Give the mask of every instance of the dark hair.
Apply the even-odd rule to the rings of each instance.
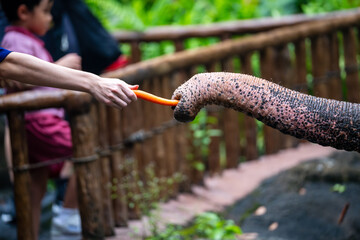
[[[38,5],[39,5],[42,0],[0,0],[2,8],[9,22],[13,22],[19,20],[19,18],[17,13],[19,6],[23,4],[27,7],[29,11],[31,11]]]

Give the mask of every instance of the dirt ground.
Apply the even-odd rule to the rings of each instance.
[[[335,153],[328,156],[318,157],[313,160],[301,163],[292,168],[263,181],[261,185],[252,192],[232,205],[222,213],[226,219],[232,219],[247,233],[253,233],[253,239],[260,240],[268,240],[272,239],[283,240],[351,240],[360,239],[360,154],[355,152],[344,152]]]

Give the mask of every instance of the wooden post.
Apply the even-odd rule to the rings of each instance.
[[[223,113],[223,123],[224,135],[226,151],[226,168],[236,168],[239,162],[240,148],[240,136],[239,117],[239,113],[231,109],[225,109]],[[233,58],[228,58],[222,61],[222,70],[226,72],[234,72]]]
[[[240,148],[240,138],[239,117],[239,113],[231,109],[225,109],[223,114],[224,134],[225,143],[226,151],[226,168],[235,168],[237,167],[239,162]]]
[[[331,98],[337,100],[343,100],[342,87],[340,73],[339,59],[340,59],[339,47],[339,43],[337,31],[329,34],[330,44],[330,61],[329,65],[330,71],[328,74],[330,79],[329,84],[329,93]]]
[[[294,90],[298,91],[302,93],[308,94],[309,86],[308,88],[307,79],[307,74],[306,59],[307,59],[306,55],[307,51],[306,50],[307,48],[306,39],[302,39],[294,43],[295,45],[295,57],[296,55],[295,62],[295,81]],[[305,140],[300,140],[300,142],[308,142]]]
[[[257,159],[258,155],[257,144],[257,131],[256,120],[253,118],[246,115],[242,115],[244,116],[244,127],[246,142],[245,154],[246,160],[253,160]],[[242,67],[242,71],[243,73],[252,75],[253,73],[251,62],[251,53],[246,53],[240,57]]]
[[[270,47],[265,48],[267,49],[262,50],[260,55],[261,61],[261,73],[262,77],[270,81],[275,79],[272,79],[273,75],[274,67],[274,49]],[[280,140],[280,132],[270,127],[265,125],[264,128],[265,148],[266,154],[271,154],[275,153],[279,150]],[[277,81],[276,79],[275,82]]]
[[[290,58],[290,54],[289,49],[287,44],[276,47],[275,55],[275,59],[276,65],[275,63],[274,68],[275,68],[273,78],[283,86],[287,88],[292,89],[294,85],[294,69],[292,65],[292,62]],[[296,146],[298,144],[298,140],[290,135],[280,134],[279,136],[281,140],[279,146],[280,149],[289,148]]]
[[[327,74],[326,74],[329,68],[329,62],[330,58],[329,54],[330,52],[329,50],[330,48],[328,39],[324,36],[318,36],[313,38],[311,42],[312,58],[312,69],[314,80],[314,95],[319,97],[323,97],[325,98],[329,97],[328,91]]]
[[[146,184],[146,171],[145,171],[148,164],[148,159],[151,154],[151,150],[149,150],[148,143],[147,145],[145,141],[140,144],[136,144],[135,146],[136,152],[136,157],[138,160],[138,165],[137,167],[139,180],[144,184]],[[148,120],[146,117],[144,105],[145,105],[147,101],[138,100],[136,103],[137,111],[136,110],[136,115],[138,126],[138,130],[145,130],[146,123]],[[144,89],[143,84],[140,89]]]
[[[35,238],[33,231],[32,224],[31,206],[30,191],[30,178],[29,171],[14,171],[14,191],[16,211],[17,229],[17,239],[22,240],[34,240]],[[22,167],[28,164],[28,153],[25,128],[24,113],[19,111],[14,110],[7,113],[9,123],[11,142],[13,167],[16,168]]]
[[[138,180],[138,169],[137,165],[138,163],[136,158],[135,149],[135,144],[131,144],[125,148],[122,152],[123,154],[123,158],[125,162],[125,173],[127,181],[127,187],[125,190],[126,194],[128,197],[128,215],[129,219],[139,219],[141,214],[139,206],[134,197],[139,195]],[[122,115],[121,127],[123,135],[123,139],[127,139],[130,135],[136,131],[137,124],[136,107],[134,102],[132,105],[122,110]]]
[[[71,111],[70,116],[70,122],[72,131],[73,151],[73,156],[75,160],[74,167],[75,165],[75,173],[77,178],[78,200],[81,219],[83,239],[104,239],[103,211],[102,207],[100,181],[100,171],[99,169],[100,165],[95,150],[96,146],[95,131],[93,131],[95,124],[94,120],[88,109],[85,109],[80,112]],[[76,160],[81,160],[81,162],[77,162]]]
[[[131,63],[133,64],[141,61],[141,57],[140,44],[138,41],[132,41],[131,44]]]
[[[220,160],[220,143],[221,137],[217,136],[213,136],[215,137],[211,137],[211,141],[209,146],[208,167],[209,172],[211,175],[222,172],[221,171]],[[210,123],[208,127],[212,129],[217,129],[221,130],[224,134],[224,130],[220,128],[221,115],[219,111],[223,112],[223,108],[222,107],[210,106],[212,107],[208,107],[208,116],[217,119],[217,122],[211,124]],[[209,72],[216,72],[217,70],[217,63],[213,62],[206,65],[206,70]],[[198,176],[197,181],[203,183],[203,181],[204,173],[199,171],[198,172]]]
[[[357,45],[356,36],[355,32],[353,28],[348,28],[343,31],[344,41],[345,68],[346,74],[347,96],[347,101],[358,103],[360,102],[360,96],[359,77],[358,73],[357,52]]]
[[[152,139],[147,139],[144,143],[145,146],[147,146],[144,153],[147,159],[148,167],[153,167],[155,175],[159,180],[166,176],[165,154],[164,143],[162,137],[158,135],[151,138]],[[146,131],[150,131],[161,124],[162,115],[161,111],[164,106],[159,106],[159,105],[144,101],[143,105],[144,107],[143,111],[146,118],[144,121],[144,127]],[[161,95],[160,90],[161,92],[160,80],[158,77],[153,79],[147,79],[144,83],[143,89],[156,95]],[[164,196],[162,190],[158,196],[152,196],[152,200],[158,197],[161,198]],[[162,189],[164,186],[159,183],[158,187]],[[149,181],[154,181],[154,179],[146,179]]]
[[[144,169],[144,174],[145,172],[145,168],[147,168],[154,165],[155,163],[155,159],[154,154],[155,144],[153,140],[154,139],[148,139],[142,144],[144,149],[143,148],[144,161],[143,159]],[[147,118],[148,116],[152,116],[154,115],[154,110],[155,104],[151,103],[147,101],[142,101],[142,110],[144,118],[143,119],[143,127],[145,131],[149,130],[154,126],[153,119],[152,117],[151,118]],[[151,79],[147,79],[147,80],[143,82],[142,90],[150,92],[152,91],[151,84]],[[149,176],[144,175],[140,178],[145,182],[149,179],[145,179]]]
[[[114,236],[114,229],[115,225],[114,220],[114,215],[112,210],[111,191],[111,179],[110,160],[109,155],[105,154],[109,147],[109,141],[107,123],[107,113],[106,106],[102,104],[97,104],[98,128],[98,139],[100,150],[104,151],[100,155],[101,174],[102,206],[103,206],[104,232],[105,236]]]
[[[143,179],[141,178],[145,171],[145,167],[144,163],[146,162],[145,157],[146,159],[146,155],[144,155],[144,150],[143,146],[144,146],[143,142],[139,143],[135,143],[132,150],[133,152],[134,163],[135,177],[135,182],[134,183],[137,196],[141,196],[142,192],[141,193],[139,182]],[[133,132],[143,130],[144,126],[144,121],[146,121],[147,120],[142,110],[142,105],[144,101],[137,101],[133,103],[127,108],[132,108],[133,112],[132,119],[128,118],[128,120],[132,120],[133,122],[133,126],[132,130]],[[135,206],[135,211],[136,215],[134,216],[138,219],[141,218],[142,211],[141,206],[138,199],[138,201]],[[141,183],[144,184],[144,182]]]
[[[190,142],[191,137],[188,136],[190,131],[188,125],[182,124],[175,128],[175,133],[176,137],[175,139],[175,143],[177,147],[175,150],[176,156],[176,167],[183,176],[183,181],[179,185],[179,192],[190,192],[191,190],[190,174],[192,167],[191,162],[188,158],[189,153],[191,144]],[[190,75],[189,71],[182,70],[175,73],[174,80],[174,86],[180,86],[183,82],[187,80],[189,75]]]
[[[170,128],[165,131],[163,136],[165,145],[165,150],[167,170],[167,177],[173,177],[180,170],[176,168],[176,149],[175,140],[177,136],[175,134],[175,128]],[[165,76],[162,82],[162,96],[166,98],[171,98],[172,94],[176,87],[172,85],[173,75],[169,76]],[[173,112],[170,107],[164,107],[164,115],[166,121],[170,121],[173,117]],[[171,187],[169,196],[175,196],[178,191],[178,183],[174,183]]]
[[[296,90],[303,93],[308,93],[308,89],[306,77],[307,73],[306,64],[306,44],[305,39],[298,40],[300,41],[295,42],[295,57],[296,55],[295,64],[295,90]]]
[[[220,136],[212,136],[211,141],[209,145],[208,166],[206,170],[208,170],[210,175],[220,174],[221,172],[220,155],[220,142],[222,137]],[[208,128],[211,129],[217,129],[222,131],[223,135],[225,131],[223,127],[222,129],[223,117],[222,119],[223,115],[225,109],[219,107],[213,106],[207,107],[208,111],[208,117],[212,117],[216,120],[212,123],[208,123]],[[197,176],[197,183],[203,184],[203,179],[205,175],[204,172],[202,172],[198,171]],[[200,156],[200,160],[202,160],[202,156]]]
[[[163,136],[157,135],[153,137],[153,141],[155,142],[156,149],[154,153],[156,157],[156,169],[157,175],[159,179],[164,178],[167,176],[167,170],[166,166],[168,165],[166,163],[165,148]],[[155,119],[154,120],[154,124],[153,127],[160,126],[164,121],[164,106],[162,106],[158,104],[154,105],[154,111],[151,118]],[[152,91],[155,95],[160,96],[161,96],[162,90],[162,80],[159,76],[158,78],[153,79],[152,86]],[[165,186],[161,186],[162,189]]]
[[[112,197],[113,201],[114,217],[115,225],[119,227],[123,226],[127,226],[128,214],[126,197],[122,182],[124,175],[124,164],[120,149],[113,149],[110,159],[111,159],[112,181]],[[108,124],[109,138],[109,142],[111,146],[115,146],[121,143],[122,139],[120,113],[117,109],[113,108],[108,108]]]
[[[293,86],[294,73],[291,62],[289,50],[287,44],[279,46],[275,48],[275,61],[276,63],[274,67],[277,69],[274,72],[273,78],[283,86],[289,88]]]
[[[180,38],[181,39],[177,39],[174,41],[175,49],[176,52],[179,52],[184,50],[184,39]]]

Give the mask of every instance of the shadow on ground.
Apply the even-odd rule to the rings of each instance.
[[[360,154],[352,152],[340,152],[330,156],[303,163],[264,181],[259,188],[227,209],[225,213],[225,218],[233,219],[239,224],[244,232],[252,232],[257,233],[253,239],[276,240],[323,240],[333,239],[340,240],[360,239]],[[339,217],[344,207],[348,202],[350,205],[342,223],[338,224]],[[345,185],[345,191],[341,193],[332,190],[335,184]],[[256,211],[261,205],[263,212]]]

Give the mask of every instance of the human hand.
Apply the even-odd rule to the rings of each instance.
[[[132,90],[138,89],[138,85],[130,85],[119,79],[109,78],[100,78],[100,80],[96,82],[96,85],[90,90],[92,95],[98,100],[108,105],[121,109],[125,107],[129,104],[137,99],[136,95]]]
[[[74,53],[70,53],[57,60],[59,61],[54,62],[58,65],[59,65],[70,68],[78,70],[81,70],[82,67],[81,66],[82,59],[78,54]]]

